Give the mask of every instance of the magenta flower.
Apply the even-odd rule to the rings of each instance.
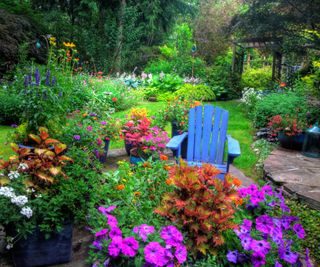
[[[106,125],[108,123],[105,121],[101,121],[100,124],[102,125]]]
[[[114,236],[112,239],[112,240],[108,247],[108,251],[110,256],[115,257],[119,256],[121,250],[122,244],[122,237],[120,236]]]
[[[282,264],[277,261],[276,262],[274,267],[282,267]]]
[[[124,239],[123,238],[122,245],[122,253],[126,256],[130,257],[134,257],[136,254],[139,247],[139,244],[137,240],[133,237],[128,237]]]
[[[246,188],[239,188],[238,191],[238,193],[241,198],[245,198],[248,194],[248,189]]]
[[[88,126],[86,129],[86,130],[91,132],[93,129],[93,127],[92,126]]]
[[[162,229],[160,233],[160,237],[169,245],[176,246],[182,243],[183,239],[183,236],[179,230],[174,226],[167,226]]]
[[[301,239],[305,238],[305,231],[302,225],[300,224],[295,224],[293,227],[293,229],[297,235],[299,239]]]
[[[254,252],[251,257],[252,263],[254,267],[260,267],[262,265],[266,264],[265,255],[263,253],[259,252]]]
[[[261,232],[264,233],[269,234],[273,227],[273,221],[271,217],[267,215],[263,215],[256,218],[256,229]]]
[[[234,263],[236,264],[237,262],[238,251],[236,250],[234,251],[229,251],[227,254],[227,259],[229,262]]]
[[[113,205],[114,206],[108,206],[110,207],[106,208],[102,206],[101,205],[98,209],[98,211],[105,215],[109,213],[115,209],[117,207]]]
[[[117,227],[113,227],[110,231],[109,235],[111,239],[112,238],[113,239],[115,237],[120,236],[121,238],[122,234],[122,231]]]
[[[153,233],[155,230],[153,226],[150,226],[146,224],[143,224],[137,227],[134,227],[133,232],[139,235],[141,239],[145,242],[146,242],[148,235]]]
[[[98,239],[99,238],[106,236],[109,230],[107,229],[103,229],[100,231],[95,233],[95,235]]]
[[[244,236],[240,236],[241,243],[243,248],[248,251],[248,250],[252,250],[251,249],[252,238],[248,235],[242,235]]]
[[[157,266],[165,266],[167,262],[165,258],[165,248],[164,248],[157,242],[150,242],[144,249],[144,253],[146,262],[153,264]]]
[[[281,259],[291,264],[293,264],[297,262],[299,255],[298,257],[298,253],[294,252],[291,251],[290,248],[279,247],[279,255],[280,259]]]
[[[96,141],[98,146],[101,146],[102,144],[102,140],[99,138],[97,138]]]
[[[280,203],[280,207],[283,212],[290,212],[291,211],[289,207],[286,205],[284,200],[281,200]]]
[[[106,214],[109,226],[112,228],[117,227],[118,223],[118,222],[115,216],[108,214]]]
[[[175,256],[176,258],[179,263],[181,264],[185,262],[187,258],[187,250],[185,246],[183,245],[179,245],[176,247]]]
[[[273,196],[273,190],[271,186],[269,185],[263,185],[265,186],[261,187],[261,191],[263,191],[266,195]]]
[[[300,219],[294,216],[290,216],[284,215],[283,217],[282,215],[281,221],[281,225],[283,228],[283,229],[287,230],[289,229],[292,222],[297,221]]]
[[[264,240],[255,240],[253,239],[251,243],[251,248],[254,252],[258,252],[263,254],[264,255],[268,253],[270,251],[271,247],[269,243],[270,242],[268,242]]]
[[[103,248],[100,240],[95,240],[92,244],[93,246],[99,250],[103,250],[101,249]]]
[[[256,205],[260,203],[261,202],[265,201],[265,196],[263,191],[257,191],[251,196],[250,200],[253,205]]]
[[[81,139],[80,135],[75,135],[74,134],[73,139],[79,141]]]

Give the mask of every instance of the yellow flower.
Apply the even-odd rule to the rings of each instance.
[[[137,197],[141,195],[141,192],[137,191],[138,192],[134,192],[134,196]]]
[[[77,46],[72,42],[63,42],[63,45],[66,47],[73,48]]]
[[[55,46],[56,46],[56,38],[52,36],[52,37],[49,38],[49,41],[50,45]]]
[[[128,174],[130,176],[134,175],[133,174],[133,172],[129,171]]]

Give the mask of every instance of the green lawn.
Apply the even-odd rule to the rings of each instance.
[[[0,126],[0,158],[3,157],[1,158],[7,159],[13,152],[8,141],[8,135],[14,131],[14,129],[8,126]]]

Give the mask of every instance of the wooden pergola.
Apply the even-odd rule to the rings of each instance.
[[[243,71],[244,58],[246,50],[251,48],[262,49],[270,51],[273,55],[272,72],[272,81],[281,81],[282,60],[283,56],[281,45],[281,39],[269,38],[246,38],[248,39],[243,39],[233,42],[233,52],[232,71],[234,74],[238,73],[240,77]]]

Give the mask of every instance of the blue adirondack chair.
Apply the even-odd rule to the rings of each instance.
[[[187,161],[189,165],[194,165],[201,166],[202,163],[210,163],[222,171],[222,175],[229,171],[229,166],[233,161],[237,157],[241,155],[239,143],[229,135],[227,133],[228,118],[229,116],[228,111],[211,105],[206,105],[204,106],[198,106],[189,110],[189,119],[188,132],[174,137],[170,140],[166,147],[174,151],[177,151],[177,158],[180,158],[181,154],[181,145],[184,139],[188,136],[187,157]],[[226,140],[228,143],[228,155],[227,162],[224,164],[224,151]]]

